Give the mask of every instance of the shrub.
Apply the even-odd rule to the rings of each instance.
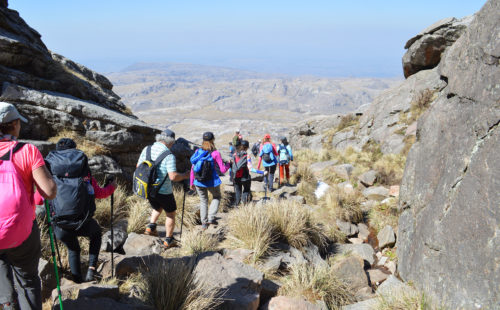
[[[106,147],[96,142],[92,141],[81,135],[78,132],[70,130],[63,130],[57,135],[48,139],[49,142],[57,143],[61,138],[69,138],[73,139],[76,143],[78,149],[82,151],[90,158],[95,155],[105,155],[110,154],[110,150]]]
[[[218,241],[213,235],[203,233],[199,231],[192,230],[186,232],[182,235],[181,246],[182,254],[189,256],[192,255],[196,255],[205,252],[209,251],[213,251],[216,249]]]
[[[205,284],[197,281],[192,271],[194,262],[192,261],[188,262],[178,259],[171,259],[171,260],[156,264],[143,271],[142,274],[144,288],[142,292],[144,300],[156,309],[169,310],[192,310],[215,309],[220,303],[220,299],[217,298],[218,292],[216,289],[212,288]]]
[[[354,302],[355,300],[348,286],[342,281],[336,275],[329,264],[321,265],[303,263],[293,265],[290,269],[290,275],[283,278],[283,285],[279,290],[278,295],[295,296],[303,296],[311,302],[315,302],[320,299],[324,301],[329,309],[340,309],[344,305]]]
[[[240,207],[230,212],[228,222],[229,234],[228,238],[238,247],[249,249],[253,251],[251,259],[253,263],[257,262],[260,258],[266,254],[274,240],[272,223],[265,209],[266,206],[259,206],[255,204],[249,204]]]
[[[140,198],[136,196],[132,196],[127,199],[128,211],[128,223],[127,232],[130,233],[134,232],[137,233],[143,233],[147,224],[149,223],[149,219],[150,213],[151,208],[148,201]]]
[[[368,215],[370,227],[371,225],[377,232],[384,228],[385,226],[390,225],[393,229],[397,230],[399,217],[399,212],[397,206],[397,199],[393,198],[384,203],[380,203],[371,209]]]
[[[320,249],[325,247],[326,243],[326,237],[322,230],[322,228],[313,218],[311,212],[302,205],[296,202],[282,200],[274,202],[266,203],[265,210],[269,217],[271,223],[277,236],[276,237],[285,241],[292,246],[296,248],[301,249],[306,246],[311,242],[319,247]]]
[[[433,303],[423,292],[420,292],[414,288],[407,286],[400,286],[393,289],[385,294],[379,294],[376,299],[376,303],[373,309],[380,310],[390,309],[395,310],[432,310],[443,309],[443,307],[438,306]]]
[[[374,163],[373,168],[379,172],[378,183],[386,185],[391,185],[400,184],[402,179],[405,166],[406,158],[404,155],[398,154],[387,154],[382,156],[379,160]]]
[[[360,223],[363,219],[363,212],[360,205],[363,200],[362,196],[360,192],[356,190],[350,191],[341,190],[336,186],[331,188],[329,192],[323,197],[325,197],[322,201],[323,205],[331,212],[334,217],[344,221],[355,223]]]

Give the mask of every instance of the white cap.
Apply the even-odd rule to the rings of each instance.
[[[9,123],[15,120],[19,119],[24,122],[28,123],[27,119],[20,115],[15,106],[9,103],[4,102],[0,102],[0,124],[4,124]]]

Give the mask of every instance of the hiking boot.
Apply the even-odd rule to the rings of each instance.
[[[96,270],[91,268],[88,268],[88,270],[84,280],[84,282],[91,282],[97,279],[95,279],[96,274]]]
[[[144,234],[147,235],[154,236],[158,236],[158,233],[156,229],[157,225],[155,223],[151,223],[149,224],[148,224],[145,230]]]
[[[204,231],[208,229],[209,225],[208,223],[203,223],[201,227],[202,230]]]
[[[214,219],[211,220],[207,223],[210,225],[218,225],[218,222]]]
[[[163,242],[164,247],[168,248],[177,247],[179,242],[172,237],[167,237]]]

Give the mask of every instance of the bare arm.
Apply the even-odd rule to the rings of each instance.
[[[37,189],[44,198],[52,200],[56,197],[57,191],[57,187],[52,177],[47,169],[45,165],[44,165],[32,171],[33,178],[36,185]]]
[[[168,172],[169,177],[171,181],[178,182],[189,178],[190,176],[190,172],[182,173],[172,172]]]

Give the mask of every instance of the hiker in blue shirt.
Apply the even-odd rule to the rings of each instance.
[[[280,183],[285,185],[284,181],[284,177],[286,173],[287,186],[288,185],[290,185],[290,178],[289,167],[290,161],[293,161],[293,158],[292,149],[288,142],[286,137],[282,137],[281,139],[281,143],[278,147],[278,155],[280,174]]]

